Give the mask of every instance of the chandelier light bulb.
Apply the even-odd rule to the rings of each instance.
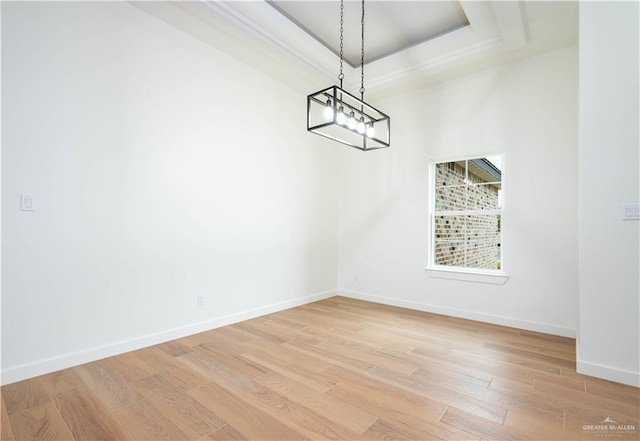
[[[332,120],[334,116],[334,111],[332,105],[332,103],[330,99],[328,99],[323,114],[325,120]]]
[[[341,106],[336,117],[336,122],[341,125],[344,125],[346,121],[346,115],[344,114],[343,107]]]
[[[348,128],[352,130],[356,129],[357,123],[355,117],[354,111],[352,109],[348,122]]]
[[[367,126],[366,131],[366,136],[369,138],[373,138],[375,135],[375,129],[373,123],[371,123]]]
[[[357,129],[358,133],[363,134],[365,134],[366,129],[365,128],[364,117],[361,117],[360,121],[357,126]]]

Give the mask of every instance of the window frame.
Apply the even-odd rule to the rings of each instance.
[[[505,152],[493,152],[488,154],[479,154],[460,157],[431,159],[429,164],[428,201],[428,256],[426,268],[427,274],[432,277],[492,284],[504,284],[509,277],[505,270],[505,208],[506,204],[505,165]],[[446,216],[489,215],[500,215],[500,269],[491,269],[443,265],[435,264],[436,226],[436,217],[445,212],[436,210],[436,179],[437,173],[436,168],[437,164],[452,162],[467,161],[475,159],[491,157],[492,156],[501,156],[501,203],[499,209],[479,210],[454,210],[446,211]]]

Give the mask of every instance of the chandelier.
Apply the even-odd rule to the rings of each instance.
[[[390,117],[364,101],[364,44],[365,2],[362,0],[361,14],[361,66],[360,99],[343,89],[343,81],[344,77],[343,68],[343,42],[344,0],[340,1],[340,71],[338,77],[340,86],[334,85],[309,95],[307,99],[307,130],[347,145],[364,151],[390,147]]]

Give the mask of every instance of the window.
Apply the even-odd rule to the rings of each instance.
[[[502,253],[502,155],[496,155],[446,162],[432,162],[432,194],[430,211],[431,241],[429,265],[430,269],[459,270],[465,272],[477,273],[500,274],[503,268]]]

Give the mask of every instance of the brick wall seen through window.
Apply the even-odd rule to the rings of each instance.
[[[434,192],[431,223],[432,245],[432,265],[439,266],[498,270],[502,269],[501,243],[502,215],[501,199],[502,193],[502,163],[500,155],[456,161],[435,163],[433,171],[433,184]]]

